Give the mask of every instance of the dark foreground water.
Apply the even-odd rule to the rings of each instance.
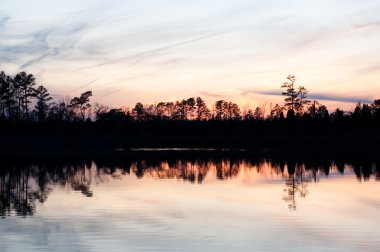
[[[368,160],[354,161],[332,159],[306,160],[227,158],[174,158],[150,159],[115,159],[64,161],[41,161],[5,162],[0,168],[0,251],[379,251],[380,245],[380,163]]]

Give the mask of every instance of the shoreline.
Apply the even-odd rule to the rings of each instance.
[[[205,155],[259,156],[310,157],[320,156],[343,155],[370,157],[380,156],[380,135],[359,134],[355,135],[300,135],[296,137],[287,135],[265,136],[133,136],[111,135],[46,135],[4,136],[0,137],[0,158],[34,158],[85,157],[98,156],[102,157],[143,156],[167,156],[180,155],[196,156],[200,154]]]

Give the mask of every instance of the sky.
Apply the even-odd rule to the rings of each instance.
[[[370,102],[380,97],[380,2],[376,0],[194,0],[67,0],[63,1],[41,0],[0,0],[0,70],[12,75],[23,70],[35,74],[39,85],[44,85],[56,99],[77,96],[88,90],[93,90],[93,101],[112,107],[131,106],[138,102],[150,104],[161,101],[170,101],[199,95],[209,103],[222,99],[235,101],[240,105],[253,107],[271,103],[282,103],[281,85],[289,74],[297,76],[297,85],[305,86],[309,91],[309,99],[317,99],[330,107],[353,108],[357,102]]]

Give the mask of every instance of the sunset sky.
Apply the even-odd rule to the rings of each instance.
[[[0,0],[0,70],[12,75],[20,71],[26,71],[37,75],[38,84],[44,84],[57,100],[67,95],[72,97],[91,89],[94,94],[93,101],[114,107],[131,106],[140,101],[146,104],[179,99],[195,96],[201,96],[210,103],[218,99],[232,100],[243,106],[248,105],[253,107],[265,102],[281,102],[281,85],[289,74],[295,74],[299,84],[309,88],[311,99],[318,99],[332,107],[352,108],[357,101],[368,102],[380,97],[380,2],[376,0],[221,0],[75,0],[56,1],[46,0]]]

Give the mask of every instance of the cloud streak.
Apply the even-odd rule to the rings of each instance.
[[[133,60],[132,61],[127,67],[131,67],[141,62],[147,58],[153,56],[158,53],[164,51],[172,49],[203,40],[223,34],[224,32],[218,32],[216,33],[212,33],[202,36],[200,36],[187,40],[176,43],[170,44],[169,45],[157,48],[133,55],[125,56],[127,57],[122,57],[117,59],[109,60],[105,62],[93,65],[80,68],[75,71],[76,72],[77,72],[88,69],[95,68],[110,64],[114,64],[122,62],[129,60]]]
[[[36,64],[42,61],[47,58],[54,56],[57,56],[59,53],[59,49],[57,48],[51,48],[49,51],[38,57],[28,61],[20,66],[20,69],[23,69],[28,67],[34,64]]]
[[[205,91],[200,91],[199,94],[202,95],[209,97],[217,98],[221,98],[222,96],[219,94],[211,92]]]
[[[96,79],[89,82],[73,90],[72,92],[75,92],[80,90],[91,85],[97,81],[98,80],[100,80],[98,79],[100,78]]]
[[[104,94],[97,97],[99,99],[104,98],[111,95],[112,94],[118,93],[124,90],[125,89],[122,88],[118,89],[107,92]]]
[[[11,18],[8,16],[0,17],[0,29],[3,25],[4,29],[3,44],[0,43],[0,61],[14,62],[19,64],[19,69],[23,70],[32,66],[52,60],[64,60],[72,54],[78,41],[95,25],[105,20],[86,20],[86,17],[80,16],[70,15],[62,19],[57,19],[45,24],[33,26],[31,29],[20,32],[19,28],[29,24],[38,23],[43,21],[38,21],[12,22],[12,24],[5,28],[4,24]]]
[[[372,103],[374,99],[370,99],[367,97],[359,97],[347,96],[331,94],[317,93],[313,94],[308,95],[308,99],[315,100],[331,101],[335,102],[352,103],[356,103],[360,102],[365,103]],[[281,96],[282,98],[282,90],[261,91],[253,90],[246,90],[242,92],[241,91],[241,95],[246,97],[250,94],[262,95],[277,96]]]

